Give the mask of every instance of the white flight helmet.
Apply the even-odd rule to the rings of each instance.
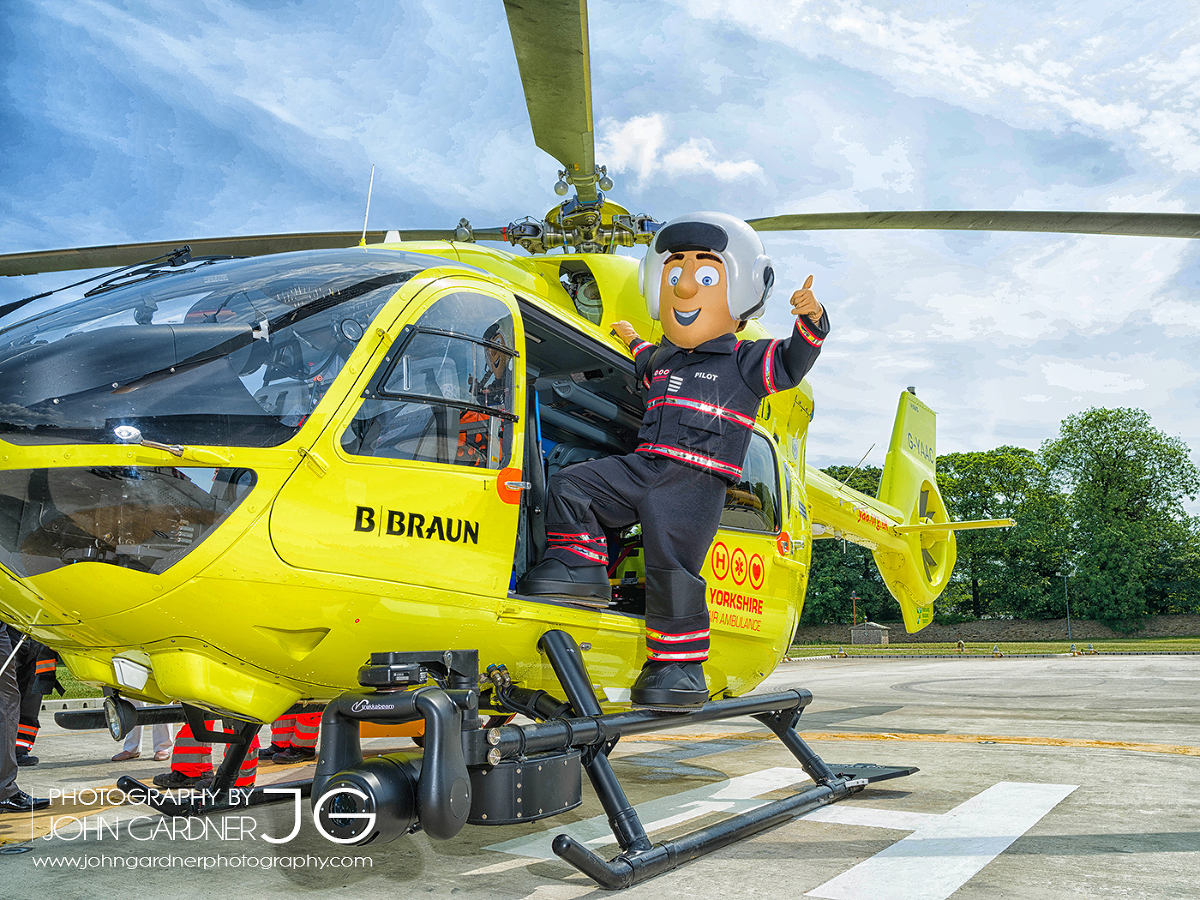
[[[660,298],[659,294],[664,263],[672,253],[687,250],[711,251],[720,257],[725,264],[729,313],[734,320],[743,320],[760,316],[774,281],[774,273],[761,241],[756,232],[745,222],[730,215],[717,212],[698,212],[676,218],[666,223],[656,232],[639,267],[639,287],[647,302],[648,311],[653,319],[659,319]]]

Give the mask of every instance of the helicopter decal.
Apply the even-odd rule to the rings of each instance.
[[[356,510],[354,530],[358,532],[367,532],[396,537],[415,537],[427,540],[438,539],[449,543],[468,542],[479,544],[479,522],[414,512],[407,513],[390,509],[385,512],[383,507],[358,506]],[[375,524],[377,510],[379,523]]]

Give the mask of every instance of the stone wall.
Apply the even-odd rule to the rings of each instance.
[[[931,624],[916,634],[907,634],[902,622],[884,623],[889,626],[888,644],[908,643],[975,642],[1023,642],[1067,639],[1066,619],[1048,620],[981,620],[952,625]],[[1071,638],[1074,642],[1107,639],[1185,636],[1200,636],[1200,614],[1149,617],[1144,621],[1142,629],[1130,635],[1121,634],[1098,622],[1071,618]],[[849,623],[841,625],[802,627],[797,630],[795,643],[851,643]]]

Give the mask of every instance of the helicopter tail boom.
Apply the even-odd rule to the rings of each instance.
[[[954,531],[965,527],[994,527],[1012,524],[1009,519],[994,522],[950,523],[936,479],[936,413],[907,390],[901,394],[877,499],[863,494],[810,467],[806,474],[806,489],[812,506],[813,538],[841,538],[871,550],[886,587],[900,605],[907,632],[916,632],[933,621],[933,602],[948,583],[956,558]]]

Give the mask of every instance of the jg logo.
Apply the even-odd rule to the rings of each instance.
[[[368,811],[369,799],[363,791],[347,786],[341,786],[329,791],[321,796],[314,807],[312,814],[314,827],[329,841],[344,845],[357,843],[364,834],[369,834],[374,830],[377,816],[375,812]],[[292,829],[288,835],[282,838],[273,838],[264,834],[261,838],[270,843],[281,844],[290,842],[298,835],[301,824],[301,791],[293,788],[283,789],[264,788],[262,793],[292,794],[294,798],[294,820]],[[340,837],[330,831],[329,827],[348,836]],[[359,827],[354,826],[356,822],[366,823]]]

